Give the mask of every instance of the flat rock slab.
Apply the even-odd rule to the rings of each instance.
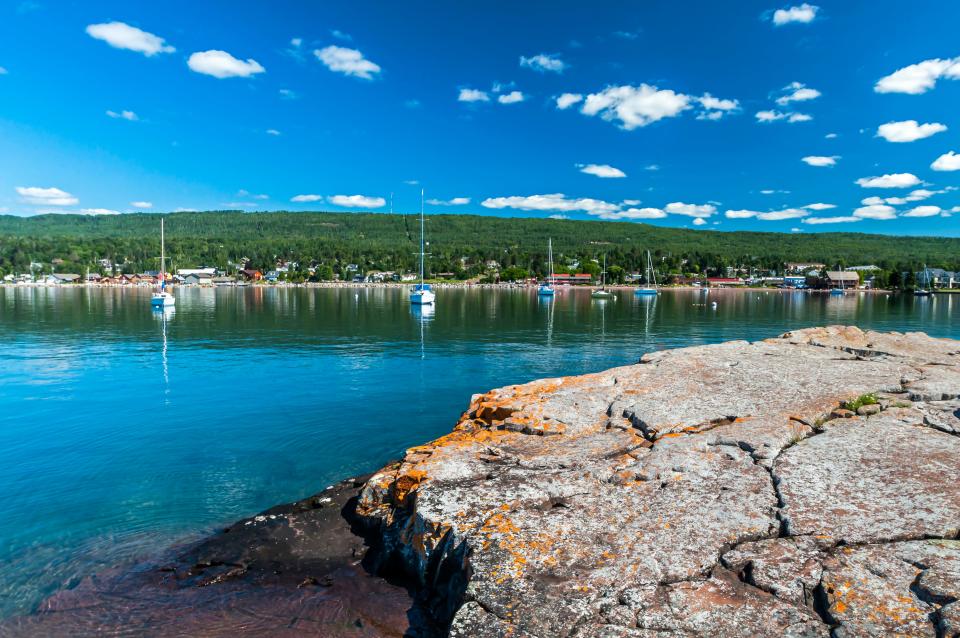
[[[363,487],[357,513],[379,532],[395,563],[402,563],[434,597],[456,636],[737,636],[930,635],[956,625],[958,615],[953,541],[960,525],[960,441],[956,400],[960,393],[960,343],[919,334],[876,333],[840,326],[797,331],[758,343],[736,342],[649,354],[636,365],[578,377],[543,380],[477,395],[451,434],[408,451],[403,460],[374,475]],[[866,394],[878,395],[877,407],[857,415],[842,406]],[[882,561],[887,571],[868,576],[870,560]],[[872,578],[862,591],[847,584]],[[888,619],[875,619],[880,609],[890,611]]]

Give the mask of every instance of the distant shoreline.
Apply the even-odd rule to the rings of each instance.
[[[385,282],[379,283],[357,282],[317,282],[289,283],[285,282],[263,283],[236,283],[213,285],[186,285],[169,284],[170,289],[264,288],[343,288],[366,289],[408,288],[416,282]],[[753,287],[743,286],[700,287],[696,286],[663,286],[658,288],[659,292],[682,291],[750,291],[828,294],[831,289]],[[68,284],[28,283],[0,283],[0,288],[35,288],[68,289],[96,288],[111,289],[136,289],[153,288],[153,285],[133,284],[110,284],[90,283]],[[496,283],[437,282],[428,282],[435,288],[495,289],[536,291],[538,284]],[[554,287],[559,291],[575,290],[579,289],[592,291],[602,288],[597,285],[580,285],[574,286],[558,285]],[[874,293],[892,294],[903,291],[884,289],[847,289],[848,293]],[[625,291],[636,289],[636,285],[628,284],[606,285],[607,289]],[[937,294],[960,293],[960,289],[944,289],[931,291]]]

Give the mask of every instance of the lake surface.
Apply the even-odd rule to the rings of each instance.
[[[635,298],[627,288],[613,301],[593,301],[587,290],[561,290],[554,300],[539,299],[533,290],[439,289],[435,309],[412,309],[401,289],[177,289],[176,311],[163,314],[149,310],[149,290],[0,288],[0,617],[27,612],[48,594],[102,568],[148,557],[241,517],[318,491],[335,480],[375,470],[410,447],[448,432],[474,393],[535,378],[583,373],[631,363],[651,350],[737,339],[764,339],[793,328],[842,323],[884,330],[921,330],[936,336],[959,336],[960,296],[921,297],[853,294],[841,297],[786,291],[667,291],[656,298]]]

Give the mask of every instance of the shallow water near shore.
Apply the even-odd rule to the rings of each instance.
[[[435,308],[412,308],[400,288],[248,288],[240,289],[178,289],[176,310],[160,314],[149,309],[149,289],[0,288],[0,617],[29,612],[44,597],[98,570],[148,557],[248,514],[314,493],[337,479],[373,470],[407,448],[448,432],[474,392],[543,377],[578,374],[636,362],[647,351],[739,339],[762,339],[795,328],[841,323],[882,330],[921,330],[935,336],[958,337],[960,294],[929,297],[850,293],[842,297],[789,291],[666,291],[654,298],[637,298],[626,288],[612,301],[592,301],[588,290],[560,290],[554,299],[538,298],[534,289],[439,289]]]

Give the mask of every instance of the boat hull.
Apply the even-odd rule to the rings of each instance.
[[[635,290],[634,294],[637,296],[654,296],[658,294],[658,292],[656,289],[646,288],[640,288]]]
[[[435,295],[432,291],[415,291],[410,293],[410,303],[417,305],[426,305],[434,303]]]
[[[538,290],[538,296],[552,296],[555,294],[555,290],[551,287],[539,287]]]
[[[175,305],[175,298],[172,296],[168,296],[166,297],[155,297],[151,299],[151,307],[157,309],[172,307]]]

